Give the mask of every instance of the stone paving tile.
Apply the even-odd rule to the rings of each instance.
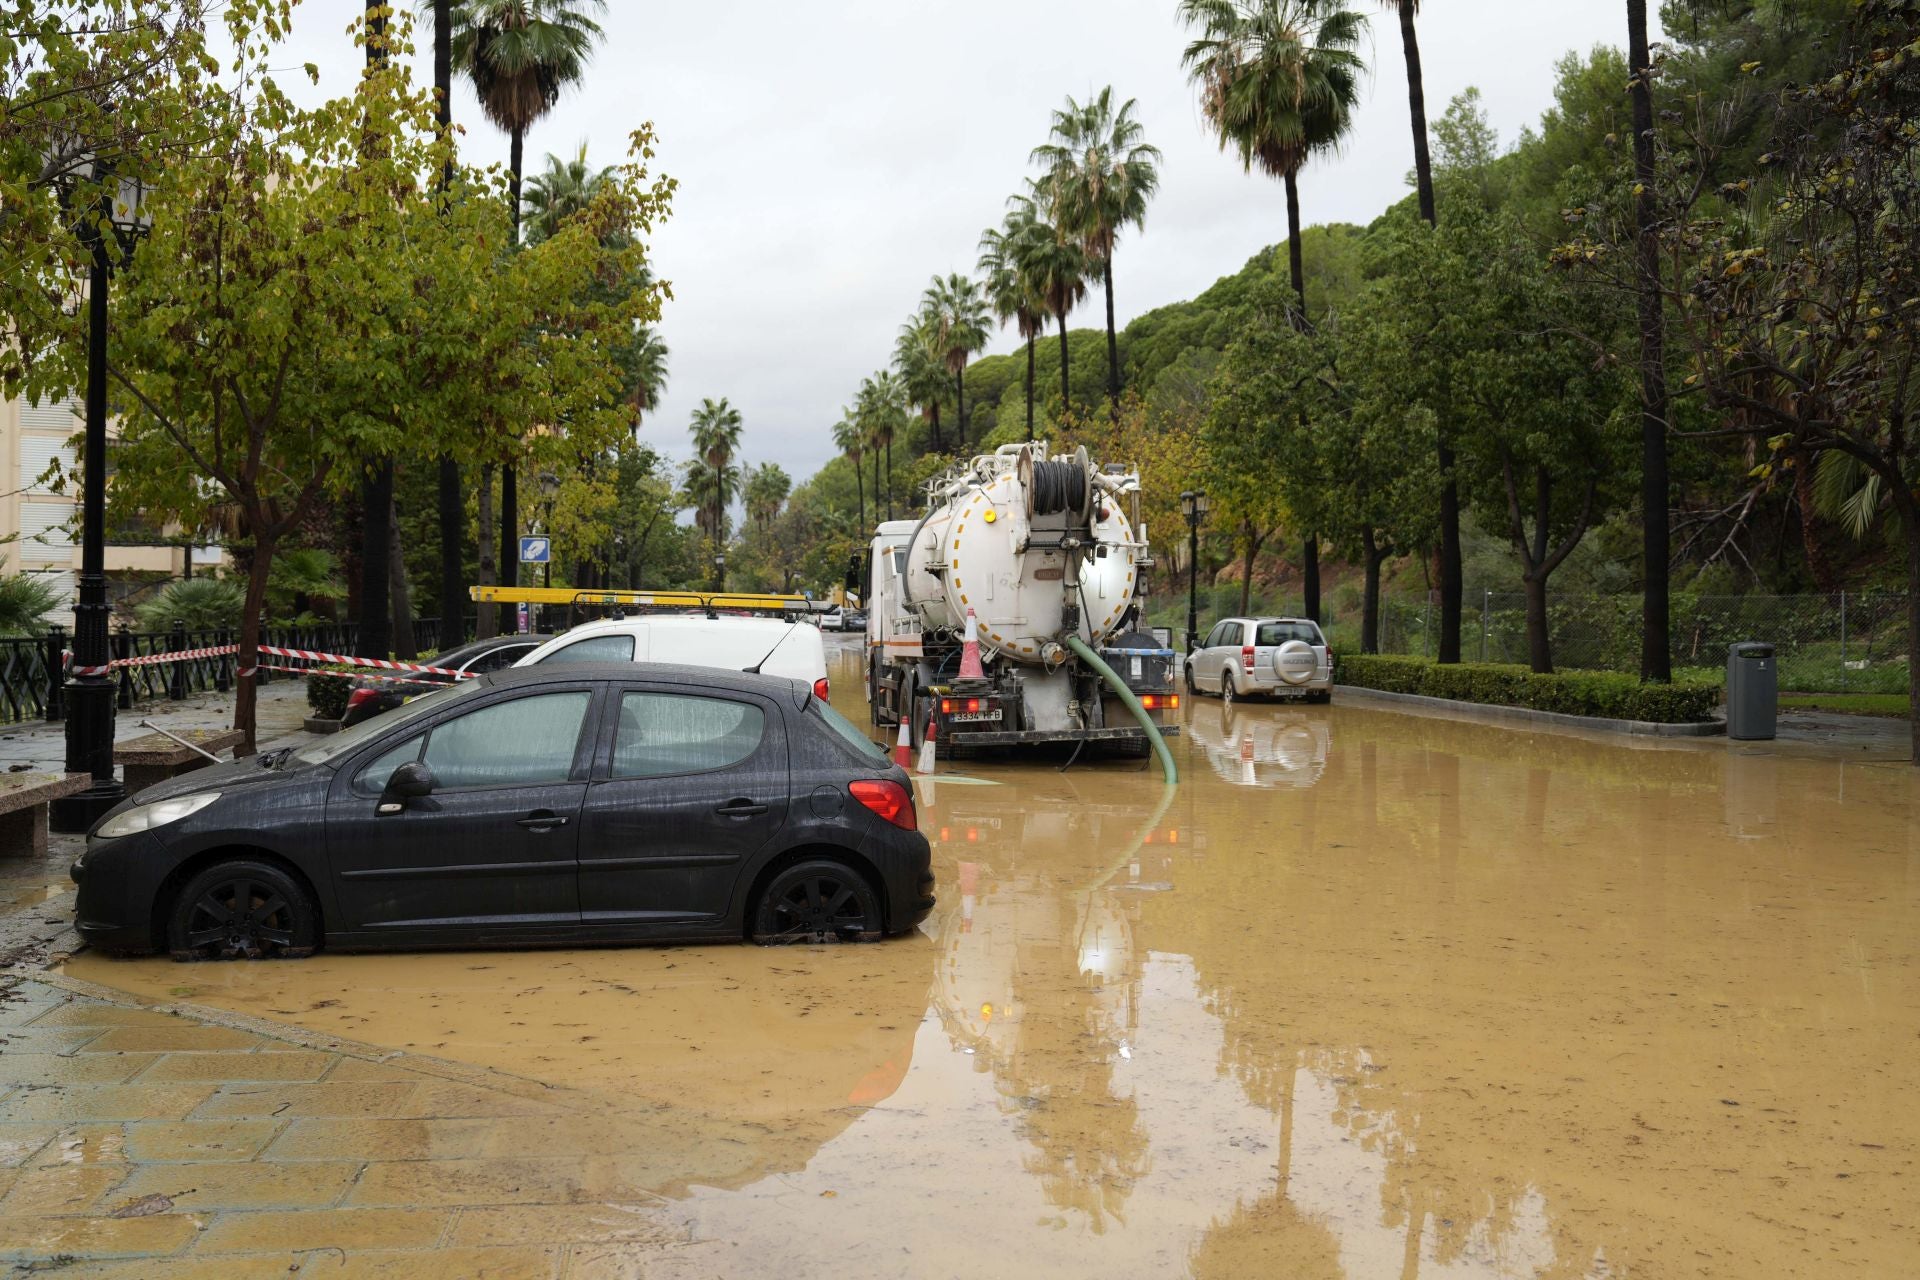
[[[326,1077],[329,1082],[416,1081],[421,1078],[417,1074],[403,1067],[397,1062],[377,1062],[351,1057],[340,1057],[333,1069]]]
[[[564,1250],[559,1247],[514,1247],[436,1251],[414,1250],[347,1252],[325,1249],[259,1254],[143,1260],[137,1264],[120,1264],[63,1269],[55,1273],[62,1280],[285,1280],[291,1275],[303,1280],[556,1280],[565,1264]]]
[[[307,1084],[247,1085],[223,1088],[202,1105],[195,1118],[217,1118],[263,1116],[321,1116],[354,1117],[397,1114],[419,1086],[406,1082],[357,1082],[337,1084],[324,1082]]]
[[[134,1173],[119,1190],[117,1199],[132,1200],[148,1195],[165,1195],[181,1210],[219,1209],[311,1208],[333,1204],[350,1185],[359,1169],[358,1164],[309,1162],[281,1164],[251,1161],[240,1163],[137,1166]]]
[[[57,1126],[46,1124],[0,1124],[0,1168],[10,1168],[26,1163],[58,1133]]]
[[[22,1089],[0,1097],[0,1121],[101,1121],[151,1118],[182,1119],[214,1095],[213,1085],[85,1085]]]
[[[38,1164],[123,1164],[127,1161],[124,1124],[116,1122],[95,1122],[62,1126],[41,1151],[34,1162]]]
[[[266,1151],[268,1158],[287,1161],[357,1159],[367,1161],[417,1161],[479,1156],[497,1122],[486,1118],[430,1119],[343,1119],[319,1118],[294,1120]]]
[[[106,1033],[110,1029],[95,1027],[21,1026],[0,1029],[0,1054],[27,1053],[70,1053]]]
[[[43,1260],[65,1255],[81,1257],[143,1256],[162,1255],[172,1253],[189,1241],[199,1230],[197,1220],[186,1215],[165,1214],[121,1219],[106,1217],[61,1217],[0,1214],[0,1259],[9,1256]]]
[[[34,1026],[145,1027],[170,1027],[180,1025],[185,1021],[177,1016],[142,1008],[127,1007],[69,997],[43,1009],[34,1022]]]
[[[650,1196],[644,1203],[606,1203],[575,1205],[501,1206],[462,1209],[448,1242],[454,1246],[483,1246],[543,1242],[600,1243],[623,1242],[668,1246],[684,1238],[684,1230],[665,1223],[658,1214],[659,1199]]]
[[[232,1121],[140,1122],[129,1125],[126,1130],[126,1149],[130,1160],[145,1163],[251,1160],[275,1137],[282,1123],[273,1119]]]
[[[406,1205],[573,1204],[598,1201],[636,1201],[648,1198],[647,1183],[657,1178],[658,1169],[641,1157],[561,1157],[533,1159],[456,1159],[427,1162],[370,1163],[348,1197],[347,1204],[375,1206]]]
[[[243,1050],[257,1048],[270,1042],[259,1036],[223,1027],[198,1025],[177,1019],[174,1026],[116,1026],[86,1047],[88,1052],[155,1052]]]
[[[389,1209],[345,1209],[316,1211],[270,1211],[222,1214],[194,1243],[194,1254],[282,1252],[339,1248],[349,1244],[356,1250],[422,1249],[440,1243],[454,1215],[449,1210]],[[542,1241],[547,1237],[526,1236],[520,1242]]]
[[[20,1171],[5,1199],[0,1201],[0,1216],[67,1215],[86,1213],[109,1191],[128,1176],[127,1168],[113,1165],[88,1166],[38,1166]]]
[[[338,1055],[305,1050],[263,1051],[247,1053],[197,1052],[169,1052],[140,1076],[141,1083],[194,1081],[311,1083],[318,1080],[341,1060]]]
[[[132,1054],[104,1054],[69,1057],[46,1053],[9,1053],[0,1054],[0,1084],[51,1084],[124,1083],[157,1061],[157,1055],[148,1053]]]

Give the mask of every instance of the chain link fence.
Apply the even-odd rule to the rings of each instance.
[[[1905,693],[1910,682],[1904,592],[1842,593],[1827,595],[1695,596],[1677,592],[1672,601],[1672,658],[1675,668],[1724,669],[1728,644],[1760,640],[1775,645],[1781,686],[1786,691]],[[1641,600],[1636,595],[1590,596],[1549,595],[1548,610],[1553,661],[1560,668],[1633,672],[1639,669]],[[1462,657],[1472,661],[1527,663],[1526,598],[1519,592],[1468,591],[1463,602]],[[1438,592],[1381,600],[1381,652],[1434,657],[1438,639]],[[1332,624],[1349,647],[1358,648],[1360,620],[1357,608],[1337,613]]]

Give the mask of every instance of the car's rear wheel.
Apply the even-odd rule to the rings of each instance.
[[[1221,690],[1221,698],[1226,708],[1230,709],[1234,706],[1238,693],[1236,679],[1229,670],[1222,673]]]
[[[175,960],[294,958],[311,954],[320,942],[320,915],[305,886],[282,868],[264,861],[236,860],[207,867],[186,882],[175,897],[168,918],[167,947]]]
[[[865,877],[844,864],[826,859],[811,859],[783,869],[769,883],[755,909],[752,938],[761,945],[873,941],[883,936],[883,921],[879,897]]]

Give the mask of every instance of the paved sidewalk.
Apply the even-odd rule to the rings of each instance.
[[[0,976],[0,1261],[17,1275],[55,1269],[61,1275],[156,1280],[178,1277],[605,1277],[633,1275],[685,1237],[656,1210],[672,1162],[692,1145],[722,1151],[731,1141],[723,1126],[621,1108],[613,1100],[436,1059],[394,1055],[253,1020],[193,1018],[82,990],[71,979]]]
[[[179,702],[159,701],[116,712],[115,739],[117,743],[150,733],[138,723],[144,718],[167,730],[231,728],[234,694],[201,693]],[[61,771],[65,758],[65,723],[30,720],[0,727],[0,771]],[[307,712],[304,682],[290,680],[271,684],[261,690],[256,712],[258,741],[262,750],[292,735],[300,735]]]

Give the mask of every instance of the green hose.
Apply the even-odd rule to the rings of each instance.
[[[1162,766],[1165,782],[1169,785],[1176,785],[1178,781],[1177,767],[1165,742],[1157,727],[1132,691],[1111,667],[1095,653],[1093,649],[1076,635],[1070,634],[1064,638],[1067,647],[1090,666],[1108,683],[1144,730]]]

